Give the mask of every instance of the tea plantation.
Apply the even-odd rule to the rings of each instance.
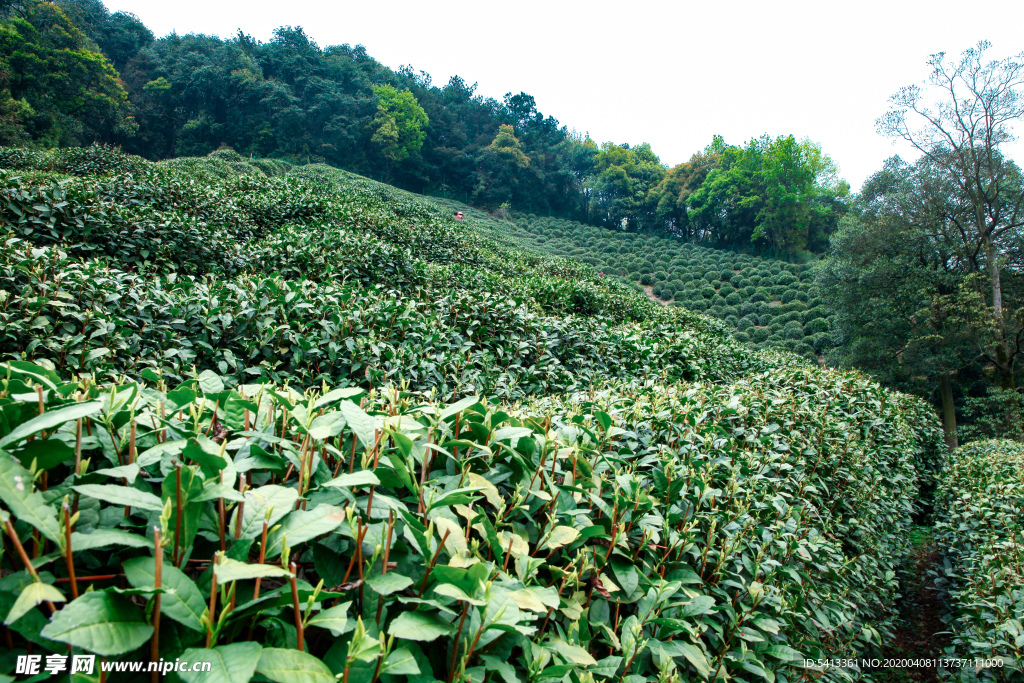
[[[649,288],[649,295],[662,302],[701,312],[726,322],[734,329],[733,336],[758,348],[774,348],[787,350],[815,361],[833,344],[829,331],[830,311],[819,298],[811,264],[797,264],[695,245],[665,235],[620,232],[558,219],[538,218],[531,215],[504,221],[490,221],[493,230],[515,238],[526,247],[590,264],[598,271]]]
[[[95,672],[71,680],[148,681],[159,674],[101,669],[123,662],[211,662],[212,671],[174,670],[166,680],[288,683],[696,681],[883,681],[872,668],[820,666],[806,661],[877,655],[893,635],[901,587],[898,578],[924,491],[946,517],[956,657],[986,657],[1000,664],[956,675],[1007,681],[1020,674],[1020,562],[993,560],[960,543],[961,517],[1006,519],[1000,543],[1017,544],[1020,526],[1007,516],[1019,493],[979,482],[986,506],[964,512],[957,483],[943,473],[944,447],[933,409],[921,400],[885,389],[859,373],[820,368],[795,354],[743,344],[728,323],[682,307],[665,306],[583,262],[540,253],[483,220],[457,221],[439,204],[326,166],[244,159],[231,152],[155,164],[96,147],[47,153],[0,149],[0,517],[4,538],[0,560],[0,681],[13,680],[18,655],[40,656],[38,671],[18,672],[18,680],[46,680],[45,665],[75,655],[96,655]],[[744,320],[784,286],[806,310],[786,309],[797,317],[815,310],[799,269],[761,276],[762,261],[717,266],[720,283],[739,276],[736,291],[771,287]],[[678,263],[698,261],[702,251],[680,247]],[[994,538],[967,521],[974,545]],[[976,593],[990,606],[978,627]]]

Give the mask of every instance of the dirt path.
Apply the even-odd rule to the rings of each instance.
[[[642,285],[644,290],[646,294],[651,300],[656,302],[662,305],[666,305],[670,302],[660,299],[653,294],[653,285]]]
[[[929,571],[939,560],[938,554],[931,533],[931,527],[915,527],[912,532],[913,552],[910,559],[910,577],[903,589],[904,595],[901,611],[901,619],[891,643],[883,649],[885,658],[910,659],[933,659],[939,657],[947,643],[947,636],[937,634],[945,630],[945,626],[940,617],[942,606]],[[939,679],[935,667],[887,669],[887,677],[881,679],[895,683],[937,683]]]

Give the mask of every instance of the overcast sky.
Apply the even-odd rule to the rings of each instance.
[[[239,28],[261,41],[269,39],[275,26],[302,26],[319,45],[363,44],[370,55],[393,69],[406,64],[430,74],[438,86],[456,74],[469,83],[479,82],[478,93],[500,99],[504,93],[525,91],[535,97],[540,111],[600,142],[650,143],[663,162],[672,165],[685,161],[718,134],[738,145],[761,134],[791,134],[818,142],[855,189],[893,153],[914,157],[875,132],[875,119],[886,111],[888,97],[901,87],[925,79],[929,54],[944,50],[950,58],[984,38],[993,43],[992,56],[1003,57],[1024,51],[1024,3],[1017,0],[912,0],[863,0],[853,3],[747,0],[689,2],[524,0],[510,3],[451,1],[253,0],[105,0],[108,9],[133,12],[159,36],[172,32],[233,36]],[[1024,142],[1010,148],[1010,156],[1024,164]]]

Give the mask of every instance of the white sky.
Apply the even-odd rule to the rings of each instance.
[[[501,99],[504,93],[525,91],[535,97],[540,111],[600,141],[650,143],[665,164],[682,163],[719,133],[731,144],[740,144],[763,133],[811,138],[833,158],[854,190],[893,153],[915,157],[876,133],[874,120],[887,110],[887,98],[901,87],[925,79],[929,54],[944,51],[952,58],[981,39],[993,42],[992,56],[999,58],[1024,51],[1024,3],[1017,0],[862,0],[848,3],[790,0],[672,2],[583,0],[521,0],[511,3],[456,0],[370,2],[366,0],[174,0],[104,0],[110,11],[131,11],[158,35],[204,33],[230,37],[238,28],[260,40],[267,40],[276,26],[302,26],[319,45],[363,44],[371,56],[393,69],[407,63],[430,74],[435,85],[444,85],[454,73],[479,86],[477,93]],[[1011,157],[1024,165],[1024,141],[1007,149]],[[1024,123],[1016,131],[1024,138]]]

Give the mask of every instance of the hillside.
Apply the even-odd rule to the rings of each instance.
[[[640,287],[652,300],[700,312],[729,324],[734,338],[757,348],[787,350],[816,362],[834,343],[828,333],[831,313],[821,300],[810,264],[798,264],[692,244],[668,235],[617,231],[559,219],[517,215],[502,221],[458,203],[431,198],[473,218],[472,224],[494,239],[511,239],[515,244],[550,255],[582,261],[604,275]]]
[[[93,653],[114,661],[216,661],[215,673],[172,673],[183,681],[530,681],[806,680],[804,661],[880,653],[896,626],[900,568],[909,551],[913,518],[940,478],[942,445],[934,414],[923,401],[884,389],[859,373],[819,368],[797,355],[738,342],[730,324],[681,307],[665,306],[581,261],[545,254],[484,220],[456,221],[448,207],[330,167],[246,159],[230,151],[154,164],[103,147],[42,152],[1,149],[0,352],[5,360],[0,411],[0,517],[6,529],[0,599],[10,654]],[[883,680],[875,671],[825,668],[818,680]],[[13,656],[4,656],[0,676],[12,672]]]

